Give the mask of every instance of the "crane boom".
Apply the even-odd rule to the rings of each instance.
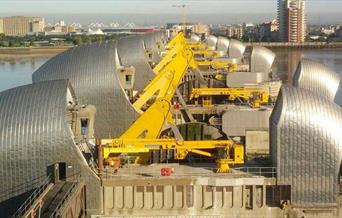
[[[196,68],[196,65],[194,61],[192,51],[183,44],[178,44],[172,48],[172,49],[162,61],[163,65],[159,66],[155,71],[159,72],[155,77],[144,89],[137,100],[133,104],[134,108],[141,111],[143,106],[149,101],[153,98],[163,98],[171,101],[180,82],[186,72],[188,68]]]
[[[142,110],[142,107],[154,98],[156,100],[147,108],[145,112],[141,111],[141,115],[119,138],[111,139],[105,139],[99,140],[103,149],[103,157],[107,162],[111,163],[111,159],[117,159],[122,154],[137,153],[135,154],[145,154],[151,151],[163,149],[174,150],[176,159],[183,159],[191,152],[209,157],[213,157],[218,160],[219,172],[229,172],[229,164],[244,163],[244,149],[242,145],[234,143],[232,140],[192,141],[181,141],[174,138],[164,138],[160,135],[166,123],[172,123],[171,108],[171,101],[180,82],[187,70],[191,67],[196,68],[196,64],[194,60],[191,48],[187,46],[181,33],[177,36],[177,40],[172,41],[172,45],[168,53],[163,59],[158,67],[158,73],[152,81],[147,85],[138,99],[134,104],[134,108]],[[215,149],[220,152],[212,153],[204,151],[208,149]],[[143,163],[147,161],[140,155],[138,162]]]

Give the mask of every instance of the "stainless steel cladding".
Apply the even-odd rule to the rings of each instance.
[[[209,36],[208,36],[207,40],[207,44],[210,49],[212,50],[216,50],[217,46],[218,38],[216,36],[212,35],[211,35]]]
[[[227,73],[226,79],[226,83],[228,87],[243,87],[247,85],[254,84],[258,84],[268,80],[269,77],[268,74],[263,73],[241,72],[236,72],[228,74]]]
[[[165,33],[161,31],[157,31],[159,32],[148,33],[137,36],[138,37],[142,37],[144,41],[145,49],[147,49],[152,52],[152,56],[151,60],[156,63],[160,61],[161,59],[161,53],[164,49],[165,46],[167,42],[167,40],[164,34]]]
[[[246,47],[243,43],[237,40],[231,38],[229,46],[228,55],[231,58],[242,59],[245,51]]]
[[[229,110],[224,113],[222,117],[222,131],[228,136],[246,136],[246,131],[259,131],[264,130],[268,131],[269,127],[269,118],[272,111],[270,110],[262,110],[264,111],[251,109],[249,110]]]
[[[201,40],[201,39],[198,35],[194,34],[191,34],[191,36],[190,40],[196,42],[200,42]]]
[[[282,87],[273,112],[270,119],[270,138],[273,162],[277,169],[277,178],[279,185],[291,185],[291,203],[301,207],[315,207],[336,206],[336,202],[339,191],[338,185],[342,154],[342,109],[328,99],[307,90],[288,86]]]
[[[118,78],[116,69],[117,65],[115,56],[117,47],[115,42],[108,42],[104,43],[99,43],[73,48],[51,59],[41,67],[37,71],[33,73],[33,82],[60,79],[70,79],[80,103],[85,105],[90,104],[96,106],[97,111],[95,125],[95,134],[96,138],[111,138],[119,136],[125,131],[138,116],[138,114],[134,109],[128,99],[121,86]],[[136,52],[136,48],[130,47],[126,50],[132,49],[130,54],[132,55]],[[123,60],[124,63],[128,63],[128,61]]]
[[[340,80],[340,76],[335,72],[326,66],[320,63],[311,60],[303,59],[299,63],[296,71],[293,78],[293,84],[294,86],[309,90],[317,94],[325,97],[333,101],[337,92],[339,86]]]
[[[134,90],[142,90],[155,75],[148,61],[149,61],[146,53],[145,46],[151,47],[151,38],[145,39],[139,35],[137,36],[132,36],[123,38],[119,40],[117,45],[118,51],[118,55],[121,63],[119,64],[126,65],[135,67],[135,75]],[[147,44],[148,45],[144,45],[144,43]],[[152,47],[151,50],[152,52]]]
[[[272,69],[271,69],[274,62],[276,56],[275,53],[268,49],[264,47],[260,46],[253,46],[253,47],[250,59],[250,71],[253,72],[259,72],[270,73]]]
[[[76,173],[81,173],[83,178],[87,184],[89,209],[96,208],[100,208],[100,182],[96,175],[87,167],[87,163],[79,152],[73,140],[73,135],[67,120],[67,106],[71,102],[75,102],[74,98],[73,91],[67,80],[57,80],[53,81],[41,82],[8,90],[0,93],[0,173],[1,177],[0,182],[0,202],[14,197],[36,188],[39,184],[53,170],[47,167],[57,162],[65,162],[67,166],[66,173],[67,177],[72,176]]]
[[[218,37],[217,46],[217,51],[220,51],[225,53],[225,55],[227,55],[229,47],[230,41],[230,40],[225,37]]]

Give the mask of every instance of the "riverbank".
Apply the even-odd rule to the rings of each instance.
[[[262,46],[270,48],[293,48],[308,49],[312,49],[331,48],[342,48],[342,42],[311,42],[299,43],[279,42],[254,42],[252,43],[245,43],[248,47],[257,46]]]
[[[53,47],[4,47],[0,48],[0,59],[9,59],[24,58],[35,57],[52,56],[56,55],[65,51],[70,48],[72,47],[68,46],[55,46]]]

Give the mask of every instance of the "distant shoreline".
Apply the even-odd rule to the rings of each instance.
[[[48,47],[44,46],[45,47],[0,47],[0,60],[8,60],[15,59],[30,58],[39,57],[54,56],[74,47],[72,46],[52,46]],[[294,48],[301,49],[342,49],[342,42],[335,43],[331,43],[319,42],[298,44],[296,43],[281,43],[273,42],[269,43],[265,42],[256,42],[252,43],[243,43],[249,47],[256,46],[254,45],[269,47],[267,48],[282,49]]]
[[[337,49],[342,48],[342,42],[328,42],[330,43],[324,42],[312,42],[298,43],[278,42],[252,42],[250,43],[245,43],[248,47],[257,46],[263,46],[269,48],[285,48],[283,49],[289,48],[308,49]]]
[[[53,56],[63,52],[73,47],[69,46],[55,46],[53,47],[1,47],[0,50],[0,59],[10,59],[23,58],[36,57]]]

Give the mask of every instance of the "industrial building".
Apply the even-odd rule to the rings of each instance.
[[[291,84],[283,84],[272,76],[272,66],[276,57],[273,52],[263,47],[256,46],[247,54],[245,45],[238,41],[209,35],[205,42],[196,35],[185,39],[182,33],[168,39],[162,31],[126,37],[114,42],[105,42],[75,47],[51,59],[32,74],[32,84],[0,92],[0,212],[8,217],[176,217],[180,215],[191,217],[264,217],[340,217],[342,213],[340,187],[342,155],[342,109],[333,102],[340,83],[338,74],[320,63],[304,59],[299,64]],[[204,92],[194,100],[191,97],[196,89]],[[267,94],[266,100],[259,97]]]
[[[36,33],[44,32],[45,21],[44,18],[40,17],[28,17],[18,16],[15,16],[11,17],[6,17],[0,18],[0,33],[4,33],[5,35],[12,36],[24,36],[29,34]]]

